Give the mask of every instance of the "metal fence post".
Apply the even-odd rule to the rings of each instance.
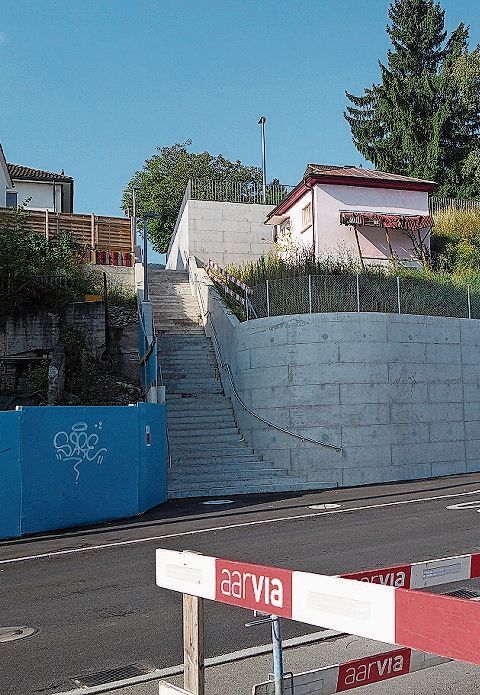
[[[398,313],[401,314],[401,308],[400,289],[400,279],[397,275],[396,281],[397,279],[397,297]]]
[[[269,281],[267,278],[266,283],[266,298],[267,312],[267,316],[270,317],[270,305],[269,286]]]
[[[468,318],[471,319],[471,300],[470,285],[467,285],[467,293],[468,311]]]
[[[360,288],[359,275],[357,272],[356,277],[356,288],[357,308],[357,312],[360,312]]]
[[[249,315],[248,296],[248,292],[246,288],[245,290],[245,303],[246,317],[246,321],[250,320],[249,319]]]
[[[311,276],[309,273],[308,278],[308,292],[309,310],[310,315],[312,312],[312,287]]]

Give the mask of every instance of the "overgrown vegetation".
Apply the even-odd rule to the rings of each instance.
[[[480,211],[464,212],[452,210],[436,215],[436,225],[432,240],[432,266],[424,269],[407,268],[392,263],[386,266],[369,266],[362,268],[358,260],[346,253],[333,257],[316,258],[311,250],[301,249],[289,255],[272,254],[241,266],[229,266],[228,271],[254,289],[252,308],[261,316],[299,313],[308,311],[311,303],[312,311],[330,312],[335,311],[357,311],[360,296],[360,310],[368,311],[398,312],[399,288],[402,313],[463,317],[468,317],[470,296],[470,316],[480,319]],[[247,315],[228,297],[227,303],[241,320]],[[269,284],[269,294],[267,307],[267,279]],[[359,292],[357,296],[357,274]]]
[[[58,306],[77,299],[91,291],[91,279],[85,272],[83,262],[83,250],[75,244],[69,234],[62,232],[54,243],[32,229],[28,223],[28,212],[20,207],[11,217],[0,220],[0,314],[17,312],[27,305]]]

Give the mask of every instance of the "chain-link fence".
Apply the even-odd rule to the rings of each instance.
[[[468,287],[456,287],[452,284],[444,285],[419,278],[397,277],[379,274],[337,275],[330,274],[302,276],[268,280],[254,287],[250,300],[251,309],[250,316],[262,317],[315,312],[375,312],[426,315],[462,318],[480,318],[480,293]]]

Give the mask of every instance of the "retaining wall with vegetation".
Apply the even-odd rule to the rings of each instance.
[[[300,474],[312,481],[334,482],[344,486],[432,477],[480,470],[480,320],[379,313],[321,313],[270,317],[241,323],[224,306],[204,271],[193,268],[198,280],[196,287],[209,313],[207,332],[211,333],[214,326],[224,361],[230,364],[236,389],[246,405],[264,418],[288,430],[341,448],[340,452],[298,439],[269,427],[248,413],[232,398],[240,431],[257,452],[285,467],[294,475]],[[225,391],[231,392],[226,370],[222,369]]]

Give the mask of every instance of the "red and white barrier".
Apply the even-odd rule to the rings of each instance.
[[[355,577],[361,581],[351,581],[352,577],[334,577],[236,562],[184,552],[159,549],[157,553],[156,572],[157,585],[168,589],[254,610],[259,610],[306,623],[423,651],[480,665],[480,603],[450,597],[425,593],[368,580],[365,574]],[[455,581],[452,577],[462,578],[470,577],[477,560],[472,563],[472,556],[459,556],[449,565],[452,558],[431,561],[433,575],[426,576],[427,566],[416,572],[422,581],[449,576],[448,581]],[[411,571],[409,583],[416,574]]]
[[[480,552],[424,561],[420,562],[360,572],[341,574],[340,577],[362,581],[409,589],[416,589],[480,577]]]
[[[337,665],[312,670],[294,675],[293,678],[285,677],[284,682],[284,694],[307,693],[311,695],[330,695],[383,681],[448,662],[450,660],[441,657],[412,650],[408,648],[398,649],[350,661]],[[275,695],[274,684],[271,680],[253,686],[252,695]]]

